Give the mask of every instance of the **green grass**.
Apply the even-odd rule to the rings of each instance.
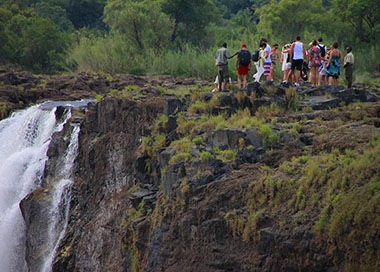
[[[115,34],[111,36],[92,38],[93,39],[82,38],[79,45],[72,51],[70,58],[78,64],[79,70],[84,71],[103,72],[112,74],[125,73],[140,75],[170,75],[177,76],[192,77],[212,80],[217,73],[214,62],[214,56],[217,48],[213,48],[206,50],[201,50],[188,46],[183,47],[181,51],[177,50],[163,50],[160,54],[149,49],[139,52],[128,45],[120,35]]]
[[[3,102],[4,103],[0,103],[0,118],[4,118],[9,116],[7,116],[11,108],[7,103]]]
[[[245,241],[256,239],[257,218],[271,210],[277,210],[275,214],[283,227],[289,223],[300,224],[314,220],[314,228],[315,234],[334,242],[329,244],[327,251],[340,250],[345,260],[345,271],[376,271],[378,267],[377,244],[369,241],[376,241],[380,238],[378,230],[380,223],[380,173],[379,169],[380,157],[380,142],[379,138],[374,138],[362,151],[349,150],[341,151],[335,150],[330,154],[304,155],[282,163],[278,169],[274,169],[268,166],[262,166],[263,176],[253,179],[249,188],[245,190],[243,200],[245,213],[239,215],[234,208],[226,213],[225,219],[233,235],[240,237]],[[315,219],[311,219],[307,211],[319,211],[319,216]]]
[[[217,158],[225,162],[235,162],[236,160],[237,152],[238,151],[233,149],[221,150],[217,147],[215,147],[214,150],[215,153]]]
[[[117,34],[104,37],[100,37],[82,38],[79,44],[72,51],[70,57],[70,61],[78,64],[78,70],[83,71],[105,72],[111,74],[126,73],[138,75],[170,75],[191,78],[205,79],[213,82],[217,72],[214,62],[214,57],[218,47],[216,46],[206,49],[202,49],[186,45],[180,49],[166,49],[159,52],[148,49],[142,51],[138,51],[127,44],[122,36]],[[356,48],[353,52],[355,56],[354,75],[354,83],[363,83],[373,85],[380,85],[380,80],[379,74],[380,68],[379,62],[373,61],[379,58],[379,52],[378,45],[374,44],[363,48]],[[286,97],[287,109],[297,110],[299,106],[297,95],[288,93]],[[228,42],[229,48],[231,54],[240,49],[240,43],[235,38]],[[244,38],[252,51],[259,37],[254,37],[250,35]],[[236,71],[234,65],[235,58],[230,61],[230,76],[236,81]],[[280,82],[283,75],[279,65],[277,65],[275,75],[275,81]],[[344,70],[339,81],[341,85],[345,85]],[[255,71],[254,67],[249,76]]]

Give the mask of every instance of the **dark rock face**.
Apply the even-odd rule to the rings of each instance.
[[[288,160],[294,155],[333,149],[310,128],[319,120],[334,120],[335,116],[322,112],[314,113],[297,113],[284,119],[278,118],[282,127],[271,126],[280,139],[270,147],[257,129],[220,129],[207,134],[204,143],[191,149],[191,156],[199,158],[201,153],[213,150],[237,149],[236,160],[229,163],[219,159],[168,162],[177,154],[173,148],[156,149],[157,157],[153,158],[141,151],[142,137],[151,135],[155,119],[162,114],[167,115],[166,142],[170,143],[179,137],[176,132],[178,112],[186,110],[187,102],[173,97],[161,97],[152,92],[141,101],[106,97],[101,102],[88,105],[84,118],[77,121],[81,124],[79,153],[75,163],[75,174],[69,222],[66,234],[62,240],[53,266],[53,271],[216,271],[340,271],[344,264],[342,252],[328,252],[329,241],[321,237],[316,237],[313,227],[319,211],[309,211],[301,214],[296,224],[290,224],[288,211],[281,209],[281,205],[270,213],[249,214],[245,192],[256,182],[264,201],[272,201],[270,196],[276,194],[278,189],[265,187],[260,180],[265,174],[265,165],[278,167],[281,162]],[[213,113],[225,112],[229,115],[247,106],[254,115],[260,107],[276,103],[285,107],[288,102],[283,87],[277,88],[272,96],[267,96],[267,89],[257,84],[249,86],[244,98],[239,100],[235,94],[227,93],[221,95],[220,106],[213,109]],[[355,101],[376,101],[376,97],[368,92],[327,87],[317,90],[301,90],[298,95],[308,97],[302,105],[321,110],[337,107],[341,102],[348,103]],[[49,194],[49,182],[44,188],[29,195],[22,203],[23,212],[31,237],[38,237],[38,232],[47,227],[35,218],[42,218],[47,203],[44,197]],[[44,176],[49,180],[56,176],[57,158],[68,147],[63,133],[54,137],[48,152],[49,157]],[[232,220],[231,210],[236,214],[246,218],[254,215],[255,225],[254,235],[245,237],[245,232],[235,233],[232,223],[238,229],[239,223]],[[37,268],[38,256],[32,258],[34,251],[45,245],[29,238],[28,243],[28,262],[32,271]],[[142,86],[146,83],[143,78],[125,78],[113,86],[122,90],[132,79]],[[292,132],[287,124],[291,120],[306,120],[298,132]],[[350,148],[350,135],[336,134],[343,139],[337,146],[342,149]],[[374,107],[368,118],[374,118],[373,123],[379,122],[379,107]],[[111,82],[98,82],[94,79],[91,89],[101,89]],[[66,88],[63,82],[50,88]],[[78,83],[76,88],[85,90],[89,88]],[[249,98],[253,92],[257,95],[253,101]],[[368,131],[372,131],[374,126],[368,125]],[[329,91],[329,98],[324,96]]]
[[[46,233],[48,233],[48,222],[45,216],[49,214],[49,210],[51,203],[51,188],[45,187],[34,191],[24,198],[20,204],[21,209],[27,228],[26,253],[26,259],[30,271],[41,271],[44,259],[47,253],[49,241],[46,238]]]
[[[346,105],[355,102],[374,102],[377,100],[377,96],[367,91],[356,89],[346,89],[342,86],[323,86],[317,88],[311,89],[307,89],[300,92],[300,95],[307,97],[301,102],[301,107],[310,107],[314,110],[322,110],[334,108],[338,107],[340,103],[344,103]]]
[[[137,191],[132,194],[129,189],[139,182],[154,185],[156,180],[141,178],[141,168],[140,164],[144,165],[144,160],[139,158],[137,151],[141,141],[141,137],[149,132],[150,126],[157,115],[164,112],[166,102],[157,98],[153,101],[142,103],[129,100],[107,99],[101,103],[89,106],[80,134],[80,148],[77,163],[77,169],[70,221],[67,234],[62,242],[60,252],[54,265],[54,271],[125,271],[126,265],[131,263],[125,239],[129,239],[125,229],[125,222],[126,213],[133,203],[139,203],[142,198],[148,198],[158,190],[148,187],[144,190]]]
[[[140,271],[251,271],[256,268],[271,271],[281,268],[291,270],[298,266],[291,256],[314,252],[314,246],[311,242],[301,248],[298,244],[304,237],[297,239],[280,238],[286,235],[290,237],[297,234],[297,230],[284,234],[270,228],[272,219],[264,217],[261,219],[260,238],[253,244],[234,238],[224,218],[228,209],[237,205],[236,200],[247,185],[243,178],[236,180],[229,177],[233,169],[221,161],[182,163],[169,165],[168,161],[174,154],[173,150],[167,149],[160,151],[157,164],[154,168],[167,170],[159,175],[155,176],[156,170],[146,170],[147,161],[138,152],[141,136],[148,135],[154,118],[161,113],[173,113],[181,107],[176,101],[163,99],[145,103],[127,100],[107,99],[100,103],[90,105],[81,128],[79,152],[69,226],[66,236],[61,242],[59,252],[54,264],[54,271],[133,271],[137,261]],[[211,147],[234,148],[239,147],[239,139],[244,139],[245,144],[256,147],[250,150],[241,150],[239,157],[241,163],[262,161],[265,157],[263,141],[259,133],[254,128],[246,130],[229,129],[215,131],[209,138],[206,144]],[[166,215],[159,224],[145,220],[144,216],[132,219],[131,213],[133,207],[137,208],[142,202],[151,209],[165,209],[158,188],[161,183],[166,197],[180,197],[183,193],[181,188],[184,177],[188,179],[190,193],[184,198],[186,205],[175,213]],[[312,272],[319,264],[311,257],[303,267],[310,268]],[[320,259],[320,267],[330,266],[325,256]],[[138,183],[140,190],[130,191]],[[278,262],[288,259],[283,265]],[[308,240],[314,241],[310,234]],[[279,243],[279,238],[285,241]]]

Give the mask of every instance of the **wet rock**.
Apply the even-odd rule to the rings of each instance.
[[[52,198],[52,190],[46,187],[35,190],[24,198],[20,203],[20,207],[26,226],[26,244],[26,261],[30,271],[41,271],[43,267],[45,259],[48,255],[51,248],[49,238],[46,234],[49,233],[49,221],[45,220],[46,216],[49,215]]]

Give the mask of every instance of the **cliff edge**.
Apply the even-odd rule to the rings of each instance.
[[[349,90],[339,87],[326,86],[313,89],[306,84],[298,89],[281,86],[263,86],[251,84],[248,90],[214,94],[204,90],[210,87],[205,83],[167,78],[155,80],[140,78],[127,82],[114,78],[97,91],[89,92],[90,96],[103,95],[99,100],[73,116],[80,125],[79,152],[75,161],[74,182],[68,226],[54,262],[53,271],[375,271],[379,269],[379,226],[380,178],[378,168],[380,157],[380,105],[376,98],[377,89],[369,90],[362,86]],[[65,130],[55,135],[49,150],[49,161],[45,170],[45,177],[54,176],[54,157],[65,150]],[[32,205],[40,196],[48,191],[39,190],[29,197],[23,205]],[[33,224],[40,224],[41,214],[29,220],[29,229],[38,230]],[[179,93],[184,85],[188,91],[183,96]],[[132,85],[140,88],[125,89]]]

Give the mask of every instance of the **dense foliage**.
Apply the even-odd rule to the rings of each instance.
[[[308,42],[321,36],[327,45],[338,40],[341,49],[346,46],[353,47],[358,60],[357,66],[362,74],[380,71],[379,62],[372,61],[379,58],[380,16],[380,8],[376,0],[197,0],[159,0],[155,1],[141,0],[16,0],[0,0],[0,61],[14,63],[34,72],[53,73],[69,70],[82,69],[114,73],[157,74],[168,74],[212,78],[214,74],[213,59],[216,49],[226,40],[231,51],[238,50],[243,41],[251,48],[255,48],[260,37],[267,37],[271,44],[276,43],[283,44],[293,40],[296,35],[301,35],[304,41]]]

